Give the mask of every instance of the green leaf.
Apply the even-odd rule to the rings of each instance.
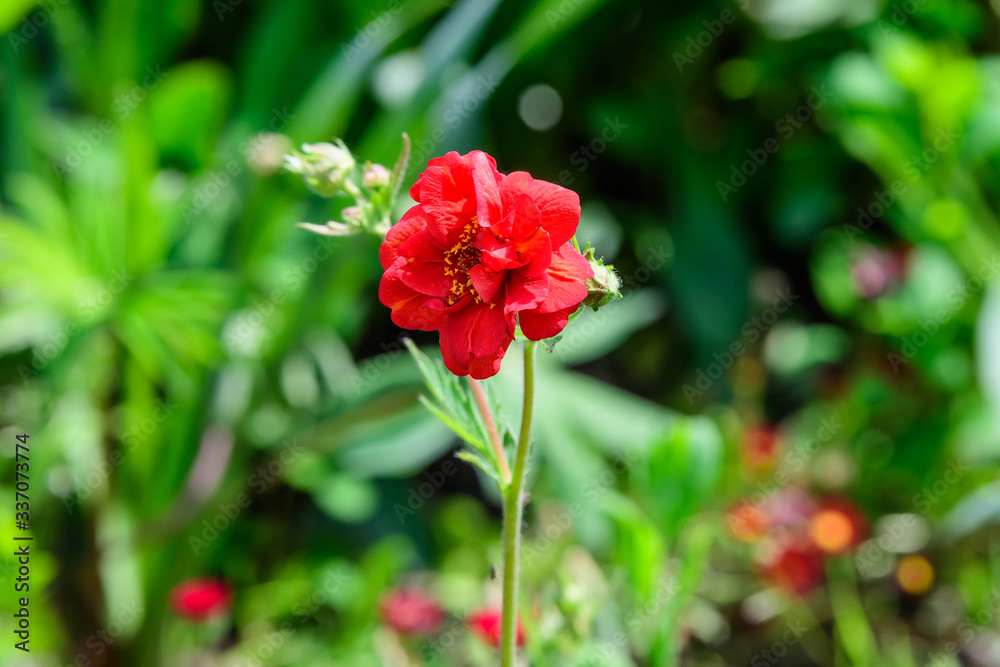
[[[465,461],[477,467],[496,481],[498,485],[503,486],[500,476],[490,462],[477,453],[472,451],[465,450],[456,452],[455,457]]]
[[[315,435],[317,443],[333,452],[336,464],[354,476],[375,477],[410,475],[426,466],[449,450],[454,444],[448,432],[438,421],[410,401],[404,402],[398,397],[388,396],[369,402],[364,409],[353,409],[323,425]]]
[[[659,632],[650,662],[653,667],[663,667],[680,664],[679,660],[681,647],[678,641],[681,616],[704,575],[708,560],[709,550],[715,538],[715,532],[711,524],[703,521],[693,526],[685,535],[681,545],[677,550],[680,558],[679,569],[677,575],[669,574],[660,588],[666,595],[667,599],[660,620]]]
[[[420,401],[429,411],[457,435],[480,452],[485,449],[485,445],[477,438],[461,423],[436,404],[425,397],[421,396]]]
[[[585,363],[599,358],[621,347],[631,335],[659,319],[665,311],[665,304],[662,298],[652,290],[639,290],[631,293],[623,299],[610,303],[596,312],[588,308],[578,310],[575,319],[566,328],[559,338],[558,345],[553,343],[550,350],[564,364],[573,365]]]
[[[28,10],[37,4],[37,0],[5,0],[0,6],[0,34],[4,34],[11,30]],[[29,39],[26,35],[22,33],[21,29],[17,29],[11,35],[6,38],[15,42],[20,43],[20,39]],[[33,30],[32,35],[37,34],[37,28],[32,26]]]
[[[164,154],[193,167],[199,167],[208,163],[211,157],[228,108],[231,95],[230,77],[227,71],[215,63],[203,61],[187,63],[175,68],[164,76],[161,84],[150,93],[148,104],[153,135]]]
[[[638,598],[644,603],[652,599],[655,587],[662,571],[664,558],[666,554],[666,545],[657,526],[650,518],[631,498],[616,491],[612,490],[606,493],[602,503],[602,508],[618,525],[620,558],[625,563]]]
[[[432,360],[415,346],[411,340],[405,339],[405,343],[415,360],[433,399],[421,395],[421,401],[429,411],[457,435],[475,451],[477,460],[473,462],[483,468],[486,473],[495,479],[500,479],[499,465],[490,443],[490,435],[478,407],[460,379],[450,372],[440,360]],[[488,383],[484,382],[482,386],[492,413],[498,417],[500,413],[499,405]],[[507,441],[507,430],[502,421],[496,418],[497,427],[502,443]]]
[[[679,417],[663,437],[651,446],[647,466],[635,466],[635,480],[650,502],[652,513],[668,537],[677,536],[686,520],[706,502],[716,485],[720,472],[723,450],[722,437],[714,423],[705,417]]]

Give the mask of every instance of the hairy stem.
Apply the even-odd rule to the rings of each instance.
[[[524,347],[524,400],[521,426],[511,481],[504,499],[503,532],[504,569],[503,574],[503,600],[501,634],[501,667],[513,667],[516,653],[516,632],[518,612],[518,591],[520,571],[519,561],[523,512],[524,505],[523,501],[524,485],[530,442],[534,389],[534,362],[535,342],[526,341]]]
[[[501,478],[505,487],[511,484],[511,472],[495,421],[493,417],[486,397],[480,382],[469,376],[468,381],[478,407],[488,431],[493,449],[500,468]]]

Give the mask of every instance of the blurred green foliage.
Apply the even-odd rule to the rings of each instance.
[[[495,156],[502,171],[526,170],[581,193],[581,235],[619,269],[626,298],[597,313],[582,313],[539,365],[535,455],[525,548],[525,615],[532,665],[591,665],[746,664],[780,644],[788,664],[920,664],[941,653],[945,664],[997,664],[996,620],[961,625],[987,608],[997,589],[997,470],[1000,436],[1000,318],[994,281],[1000,249],[1000,96],[996,8],[985,1],[728,0],[678,7],[640,0],[402,0],[355,2],[4,0],[0,10],[0,443],[0,507],[14,509],[14,434],[31,435],[32,651],[30,664],[7,640],[0,647],[2,664],[157,665],[161,664],[396,665],[492,663],[492,650],[464,630],[464,614],[499,597],[489,569],[499,561],[498,505],[490,482],[452,458],[456,438],[420,405],[421,378],[377,297],[377,242],[368,238],[322,238],[302,232],[295,222],[335,220],[349,200],[316,198],[277,166],[287,146],[342,137],[359,157],[391,165],[404,130],[414,139],[409,184],[431,156],[480,148]],[[890,516],[915,515],[933,534],[916,548],[935,566],[935,590],[911,596],[894,584],[892,548],[872,567],[830,558],[827,586],[801,598],[779,594],[759,572],[762,544],[742,545],[726,534],[722,510],[737,497],[772,496],[785,485],[853,499],[876,539]],[[406,582],[432,590],[450,617],[442,634],[421,644],[392,635],[378,620],[382,592]],[[223,576],[237,591],[231,617],[204,626],[185,623],[166,607],[171,588],[183,578]],[[748,426],[776,424],[784,443],[766,470],[748,465],[740,446]],[[516,423],[521,369],[512,353],[491,388],[502,422]],[[554,88],[561,105],[551,130],[531,130],[530,85]],[[0,558],[3,600],[13,600],[10,554]],[[810,628],[800,641],[781,643],[792,621]],[[433,355],[434,337],[414,336]],[[0,539],[11,545],[12,519]]]

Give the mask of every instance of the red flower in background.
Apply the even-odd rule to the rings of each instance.
[[[379,289],[380,302],[392,309],[392,321],[404,329],[440,330],[440,345],[445,364],[453,373],[481,379],[496,374],[518,323],[527,339],[540,340],[558,335],[587,294],[586,280],[594,275],[589,264],[569,241],[577,229],[580,212],[578,195],[559,186],[532,178],[527,172],[498,173],[494,159],[479,150],[462,156],[455,152],[433,159],[409,192],[417,203],[390,229],[379,253],[384,272]]]
[[[502,617],[500,610],[487,608],[477,611],[468,617],[467,622],[471,630],[485,641],[495,647],[500,646]],[[525,642],[525,631],[522,621],[519,615],[516,625],[516,646],[523,646]]]
[[[912,249],[906,246],[885,249],[869,244],[862,244],[851,258],[850,270],[856,293],[864,299],[874,300],[896,288],[905,280]]]
[[[838,555],[845,553],[855,548],[865,539],[867,532],[867,523],[861,510],[850,501],[840,498],[829,498],[822,501],[810,521],[810,536],[815,546],[826,553]]]
[[[749,501],[741,500],[732,504],[726,512],[726,519],[727,527],[733,536],[742,541],[749,542],[757,541],[765,535],[770,525],[770,518],[766,511]]]
[[[174,587],[170,596],[170,605],[173,611],[179,616],[193,622],[202,622],[212,617],[224,615],[231,607],[232,592],[228,583],[221,579],[203,578],[198,578],[185,581]]]
[[[783,443],[781,433],[776,427],[764,424],[758,424],[749,427],[744,433],[741,443],[741,453],[745,463],[749,468],[758,469],[772,466],[781,451]]]
[[[810,546],[789,544],[779,547],[762,567],[763,574],[777,585],[786,590],[800,595],[804,595],[822,584],[825,578],[824,560],[821,553]]]
[[[845,555],[862,543],[867,534],[867,522],[861,510],[847,498],[833,497],[818,500],[798,487],[787,486],[758,507],[741,500],[731,506],[727,519],[731,530],[736,537],[749,541],[762,538],[763,549],[758,550],[756,556],[762,574],[776,585],[788,591],[803,595],[824,583],[825,557]]]
[[[434,598],[415,588],[404,588],[391,591],[381,600],[380,610],[384,623],[402,635],[413,636],[434,634],[441,626],[445,618],[445,614]]]

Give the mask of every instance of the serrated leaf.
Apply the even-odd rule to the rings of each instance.
[[[473,449],[479,465],[493,478],[499,480],[499,463],[493,450],[490,446],[490,434],[474,400],[459,378],[449,371],[440,360],[433,360],[416,347],[411,340],[405,338],[404,342],[417,364],[432,397],[420,396],[421,403],[436,417]],[[499,403],[488,384],[483,384],[484,389],[490,409],[494,415],[499,415]],[[507,430],[498,419],[497,427],[502,439],[506,439]]]
[[[478,454],[473,451],[462,450],[455,453],[456,458],[463,460],[477,467],[496,481],[498,485],[503,486],[503,484],[498,473],[493,465]]]
[[[447,426],[468,444],[480,452],[485,450],[484,445],[474,436],[459,422],[432,401],[428,399],[424,396],[420,396],[420,402],[435,416]]]

